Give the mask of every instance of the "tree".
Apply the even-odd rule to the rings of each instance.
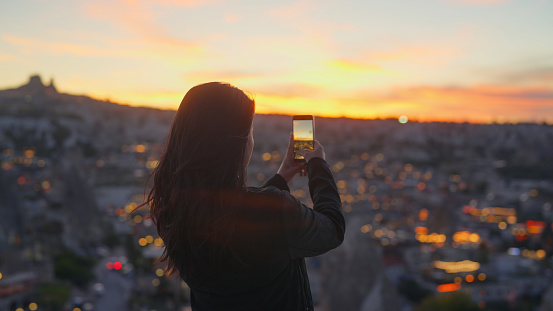
[[[42,283],[38,285],[36,293],[37,295],[37,302],[41,309],[42,310],[62,310],[65,304],[69,298],[71,289],[69,285],[61,283]]]
[[[451,293],[443,294],[423,300],[421,304],[416,309],[416,311],[479,311],[481,310],[471,299],[469,295],[463,292],[455,292]]]
[[[69,251],[65,251],[56,256],[54,264],[55,274],[56,278],[63,280],[67,280],[78,286],[85,286],[95,278],[93,271],[95,260],[87,257],[81,256]]]

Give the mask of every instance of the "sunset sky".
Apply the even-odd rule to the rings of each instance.
[[[250,92],[255,98],[258,113],[305,114],[367,118],[408,116],[412,120],[428,121],[511,122],[528,121],[553,123],[553,0],[318,0],[280,1],[178,0],[93,0],[13,0],[0,3],[0,90],[24,84],[31,74],[40,74],[46,83],[53,77],[59,91],[134,105],[176,109],[187,90],[196,84],[212,81],[225,81]]]

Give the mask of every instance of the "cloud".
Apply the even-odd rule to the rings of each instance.
[[[544,66],[546,67],[533,68],[521,70],[515,72],[511,72],[505,73],[500,76],[500,79],[506,82],[515,84],[538,83],[546,83],[553,86],[553,66]]]
[[[157,50],[165,50],[170,49],[177,50],[182,53],[192,52],[193,53],[199,53],[203,51],[202,46],[198,43],[182,39],[171,35],[167,29],[158,23],[156,21],[155,11],[146,5],[147,1],[118,0],[116,1],[107,2],[97,1],[88,3],[86,7],[86,13],[93,18],[103,20],[107,20],[119,26],[129,32],[143,39],[148,45],[155,46]],[[163,5],[168,6],[174,5],[195,6],[206,3],[203,1],[190,1],[167,0],[159,2]]]
[[[495,116],[511,120],[531,120],[543,118],[538,112],[547,109],[553,109],[553,88],[521,88],[505,86],[483,85],[467,87],[449,87],[423,86],[391,89],[385,92],[368,94],[363,96],[368,105],[374,105],[390,112],[412,115],[419,119],[440,119],[484,121],[491,121]],[[411,107],[403,107],[405,111],[397,111],[385,106],[391,102],[398,102],[411,103]]]
[[[259,87],[251,90],[259,93],[265,96],[275,97],[292,98],[307,98],[314,97],[313,94],[319,94],[323,92],[323,87],[316,85],[304,83],[277,83],[269,86],[265,86]]]
[[[419,45],[405,45],[388,50],[368,50],[363,53],[364,57],[365,58],[374,62],[379,63],[401,62],[406,61],[410,62],[412,61],[437,64],[436,62],[442,63],[455,57],[461,54],[461,50],[454,45],[446,43],[432,46],[427,45],[423,46]],[[466,41],[466,39],[457,39],[460,41]]]
[[[129,55],[124,50],[109,48],[101,48],[91,45],[86,45],[64,42],[56,42],[23,37],[4,34],[2,38],[5,42],[20,48],[23,53],[28,54],[35,54],[72,55],[92,57],[128,57]]]
[[[44,54],[59,55],[72,55],[84,57],[103,57],[133,59],[152,59],[173,65],[180,64],[189,64],[199,58],[208,54],[202,44],[171,35],[167,29],[156,23],[155,10],[151,10],[145,5],[145,1],[117,0],[110,2],[102,1],[88,2],[85,6],[86,15],[95,19],[111,21],[128,32],[123,37],[116,29],[113,36],[98,33],[94,31],[84,34],[80,31],[78,39],[70,30],[54,32],[56,39],[52,40],[47,37],[36,38],[6,34],[1,37],[5,42],[18,47],[23,54],[30,55]],[[162,1],[162,5],[171,6],[194,6],[203,4],[207,1],[188,1],[168,0]],[[87,37],[86,43],[81,40],[82,36]]]
[[[283,92],[273,92],[261,89],[253,89],[257,96],[258,112],[263,113],[308,114],[335,117],[342,116],[358,118],[376,118],[397,117],[401,115],[407,115],[411,120],[430,121],[479,122],[511,122],[542,121],[553,122],[553,88],[519,88],[504,86],[482,85],[459,87],[425,86],[401,87],[368,91],[364,90],[344,96],[329,96],[323,99],[313,98],[306,96],[310,91],[317,92],[319,87],[308,86],[305,91],[300,89],[304,86],[296,85],[297,90],[289,93]]]
[[[0,52],[0,62],[6,62],[15,60],[17,58],[13,55],[8,53]]]
[[[338,70],[344,71],[361,72],[379,72],[383,71],[381,67],[376,65],[373,65],[365,61],[356,60],[340,59],[329,61],[329,65],[334,68]]]
[[[194,84],[200,83],[204,83],[208,81],[214,81],[227,82],[233,84],[246,83],[249,81],[261,78],[264,76],[260,71],[252,70],[248,71],[239,69],[229,69],[225,70],[212,70],[190,71],[186,72],[183,76],[186,81],[190,81]]]
[[[293,30],[296,34],[312,41],[316,40],[322,43],[330,44],[330,38],[335,34],[342,34],[356,29],[352,24],[345,22],[338,22],[334,19],[325,18],[321,18],[318,14],[327,10],[334,10],[333,4],[322,1],[308,0],[298,0],[290,3],[270,8],[266,13],[267,19],[280,26],[282,31]]]

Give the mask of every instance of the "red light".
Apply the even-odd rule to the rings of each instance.
[[[472,210],[472,206],[465,206],[463,207],[463,211],[465,214],[469,214]]]
[[[438,285],[437,290],[439,292],[450,292],[459,290],[461,287],[461,285],[456,283],[451,283],[447,284],[444,284]]]
[[[528,236],[525,234],[517,234],[515,237],[515,238],[517,242],[521,242],[528,239]]]
[[[113,263],[113,268],[116,270],[120,270],[122,268],[122,264],[120,262],[117,262]]]
[[[26,181],[25,177],[22,176],[18,178],[17,181],[18,184],[21,185],[25,184]]]
[[[115,265],[111,262],[107,262],[109,263],[106,263],[106,267],[108,270],[112,270],[114,266]]]

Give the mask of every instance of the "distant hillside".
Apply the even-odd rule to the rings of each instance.
[[[32,76],[27,84],[17,88],[0,91],[0,147],[20,149],[26,146],[35,146],[39,155],[46,153],[54,155],[68,148],[76,148],[80,147],[89,155],[119,148],[124,143],[151,141],[161,141],[166,134],[174,116],[174,111],[129,106],[98,100],[85,96],[59,93],[52,82],[47,86],[43,84],[39,76]]]
[[[383,153],[389,161],[418,163],[433,166],[444,164],[455,167],[466,165],[465,161],[484,161],[488,163],[497,162],[498,172],[507,177],[541,178],[553,172],[553,126],[545,124],[490,124],[444,123],[435,122],[427,123],[412,122],[401,124],[395,120],[369,120],[316,117],[315,137],[323,143],[330,160],[342,160],[366,152],[371,154]],[[108,152],[119,151],[121,145],[139,142],[163,142],[176,111],[139,107],[134,107],[98,100],[85,96],[59,93],[52,80],[48,85],[44,85],[39,76],[32,76],[27,84],[17,88],[0,91],[0,148],[14,148],[21,151],[24,147],[35,146],[39,156],[54,156],[79,147],[85,157],[98,157]],[[284,151],[291,131],[291,116],[277,115],[256,115],[254,122],[255,152]]]

